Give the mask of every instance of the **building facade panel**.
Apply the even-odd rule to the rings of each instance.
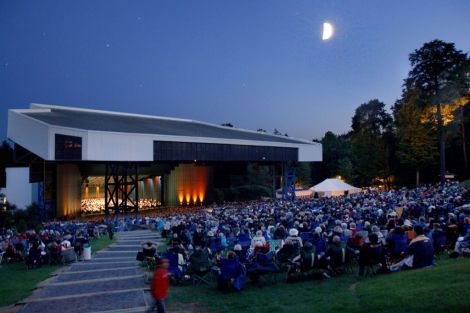
[[[259,146],[247,145],[225,144],[200,143],[187,142],[154,141],[154,161],[244,161],[273,161],[277,162],[298,161],[298,148],[286,147]]]

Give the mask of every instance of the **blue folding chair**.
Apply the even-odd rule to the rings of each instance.
[[[280,268],[274,261],[275,252],[269,252],[265,254],[261,253],[257,253],[251,266],[248,272],[253,273],[257,275],[262,275],[270,273],[276,273],[280,272]]]
[[[224,249],[222,245],[221,238],[215,238],[210,240],[209,245],[210,250],[214,253],[218,253]]]
[[[303,243],[308,242],[312,243],[313,241],[313,234],[310,232],[301,232],[300,235],[301,240],[302,238]]]
[[[434,231],[432,235],[433,247],[436,254],[437,255],[438,255],[445,251],[447,247],[447,237],[445,232],[441,231]]]
[[[361,223],[357,223],[356,226],[356,231],[358,232],[363,230],[363,224]]]
[[[243,264],[241,264],[239,258],[237,257],[232,259],[222,259],[220,263],[220,269],[218,273],[218,284],[219,288],[224,289],[229,282],[233,280],[232,284],[235,289],[240,290],[242,289],[246,278],[246,270]]]
[[[251,244],[251,240],[248,234],[239,234],[238,238],[238,242],[242,247],[246,246],[250,246]]]
[[[393,237],[392,240],[393,247],[392,254],[396,255],[400,255],[407,249],[408,245],[408,239],[406,235],[404,234],[405,235],[398,236],[398,235]]]
[[[174,282],[179,282],[183,277],[184,274],[178,263],[178,254],[172,253],[166,253],[168,254],[164,254],[164,257],[169,260],[169,265],[168,272],[172,273],[171,277],[176,281]]]
[[[319,240],[311,243],[314,245],[315,249],[317,255],[321,255],[322,253],[326,251],[325,246],[325,241],[323,239],[319,239]]]

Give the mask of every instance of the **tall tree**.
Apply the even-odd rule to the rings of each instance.
[[[297,182],[302,185],[306,187],[310,186],[312,183],[312,179],[311,174],[312,170],[311,167],[311,163],[307,162],[299,162],[296,166]]]
[[[330,131],[327,131],[321,141],[323,153],[323,162],[321,163],[322,169],[321,178],[328,177],[333,177],[339,175],[351,179],[353,175],[349,175],[342,172],[342,170],[345,168],[340,166],[340,159],[345,163],[348,159],[351,163],[352,157],[351,142],[346,135],[336,135]]]
[[[415,169],[416,177],[416,184],[418,187],[420,180],[420,171],[425,167],[435,161],[437,155],[436,142],[429,125],[426,125],[423,121],[423,109],[419,107],[418,103],[419,99],[419,94],[415,91],[411,91],[406,93],[403,99],[399,100],[394,109],[395,120],[397,128],[398,148],[397,154],[402,164],[407,165]]]
[[[351,143],[354,156],[354,161],[359,183],[363,185],[367,185],[373,183],[377,180],[383,181],[386,185],[390,185],[390,180],[392,176],[392,163],[394,139],[393,128],[393,120],[391,116],[385,109],[385,104],[376,99],[363,104],[356,109],[355,114],[352,119]]]
[[[442,184],[445,182],[445,174],[446,170],[445,157],[445,133],[441,107],[442,103],[448,102],[449,90],[455,85],[458,80],[469,79],[462,74],[462,68],[466,65],[467,59],[466,54],[461,51],[456,49],[454,43],[449,43],[439,40],[435,40],[426,43],[419,49],[410,54],[409,59],[412,67],[405,81],[405,88],[408,90],[418,89],[425,103],[436,107],[436,115],[439,140],[440,170],[440,180]]]
[[[346,158],[341,158],[338,162],[338,174],[345,180],[349,182],[355,182],[357,178],[355,174],[354,167],[351,158],[345,157]]]
[[[381,135],[392,130],[393,126],[392,122],[393,120],[390,114],[386,112],[385,108],[385,104],[377,99],[373,99],[366,103],[361,104],[356,110],[354,115],[352,119],[352,130],[353,134],[362,134]]]

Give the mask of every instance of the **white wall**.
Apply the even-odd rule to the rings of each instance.
[[[17,168],[6,168],[6,188],[1,189],[0,193],[5,194],[9,203],[16,205],[16,207],[20,209],[24,209],[28,206],[33,203],[32,194],[32,185],[29,181],[29,167],[19,167]]]
[[[20,145],[44,159],[50,159],[48,148],[49,146],[49,130],[47,125],[45,124],[13,110],[8,110],[8,120],[7,137],[16,143],[20,144]]]
[[[299,147],[298,161],[301,162],[307,162],[322,161],[323,157],[322,156],[322,145],[320,144],[306,144],[304,145],[298,145]]]
[[[82,155],[84,160],[103,161],[153,161],[153,140],[152,136],[141,134],[115,133],[109,132],[89,131],[87,138],[87,145],[82,145],[83,149]]]

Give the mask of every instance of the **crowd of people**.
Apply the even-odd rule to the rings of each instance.
[[[0,262],[4,263],[21,262],[25,262],[28,268],[38,267],[49,264],[62,264],[76,261],[81,255],[84,247],[89,246],[89,239],[96,239],[105,234],[112,232],[107,225],[94,223],[67,222],[69,223],[47,223],[43,224],[40,231],[30,230],[23,232],[19,232],[14,229],[8,228],[0,228]]]
[[[324,278],[349,270],[355,261],[359,266],[359,276],[369,272],[388,272],[408,268],[420,268],[434,265],[435,254],[449,253],[451,257],[470,255],[470,196],[467,190],[456,183],[449,183],[445,185],[428,185],[413,189],[406,188],[383,191],[371,189],[363,193],[337,197],[302,200],[290,203],[262,201],[226,205],[222,207],[214,206],[202,210],[182,211],[162,217],[147,218],[147,222],[154,223],[168,241],[168,250],[165,256],[169,261],[169,269],[177,279],[198,271],[194,263],[205,269],[218,268],[219,286],[229,281],[240,287],[246,275],[256,280],[264,273],[283,271],[294,274],[315,270]],[[224,275],[225,266],[231,275]]]
[[[81,211],[85,214],[101,214],[104,212],[105,208],[105,199],[103,198],[92,198],[88,199],[82,199],[81,202]]]
[[[415,189],[381,190],[370,189],[362,193],[341,196],[299,200],[294,202],[260,201],[227,204],[222,206],[214,205],[204,208],[194,208],[182,207],[163,210],[157,213],[143,212],[136,220],[129,217],[105,221],[101,217],[83,222],[46,223],[37,231],[18,232],[13,229],[0,228],[0,254],[5,262],[25,261],[28,266],[39,266],[46,264],[63,263],[65,259],[74,260],[91,238],[97,238],[104,234],[127,230],[130,224],[155,224],[156,229],[167,239],[167,252],[158,254],[156,245],[151,242],[143,244],[142,259],[156,262],[163,253],[169,262],[169,269],[175,280],[184,279],[189,275],[203,279],[203,274],[216,270],[220,287],[226,286],[228,282],[241,289],[246,276],[256,281],[264,274],[285,271],[294,278],[309,273],[321,278],[337,275],[352,268],[357,263],[360,275],[367,274],[371,269],[375,272],[388,272],[408,268],[419,268],[433,265],[435,255],[447,253],[452,257],[470,255],[470,193],[455,182],[444,185],[427,185]]]
[[[95,215],[104,214],[105,210],[105,198],[91,198],[87,199],[81,199],[81,210],[84,215]],[[139,209],[142,210],[150,209],[154,209],[161,206],[161,201],[154,199],[149,199],[145,198],[143,199],[139,199]],[[119,200],[118,203],[120,204],[122,200]]]

